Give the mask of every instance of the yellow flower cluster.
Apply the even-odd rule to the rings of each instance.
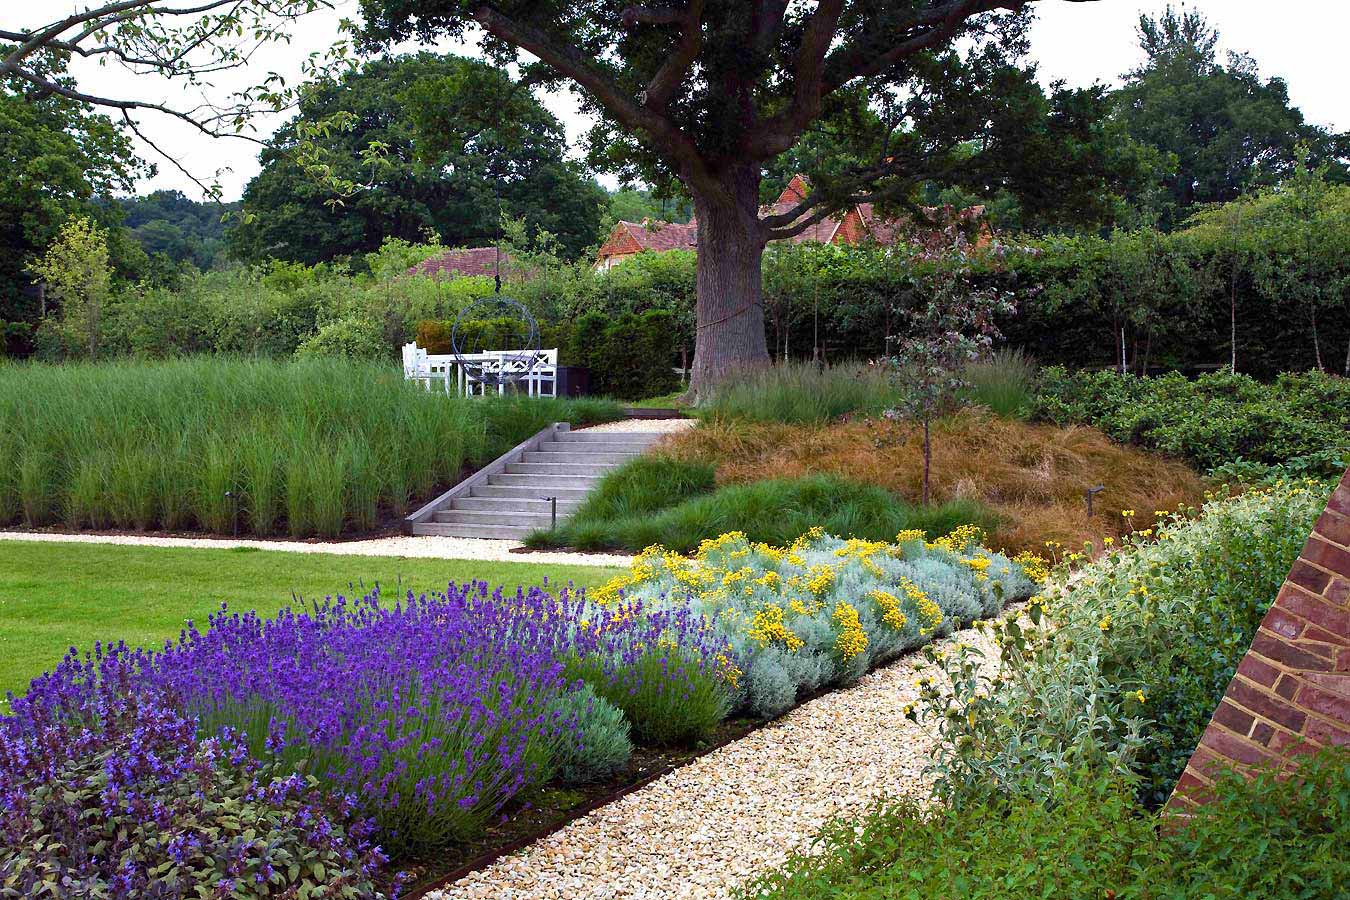
[[[979,580],[986,580],[988,576],[986,571],[991,563],[990,558],[977,556],[969,558],[962,558],[961,562],[972,570],[975,576]]]
[[[979,526],[972,524],[966,524],[958,527],[948,534],[926,544],[931,549],[942,549],[954,553],[964,552],[973,545],[977,545],[983,542],[985,538],[985,534]]]
[[[867,595],[878,607],[882,612],[882,618],[884,623],[897,630],[903,629],[908,621],[901,608],[901,600],[892,593],[878,589],[873,589]]]
[[[922,541],[926,539],[926,532],[920,529],[907,529],[899,532],[896,537],[896,544],[904,544],[916,541]]]
[[[1037,584],[1042,584],[1048,579],[1050,572],[1050,563],[1032,550],[1025,550],[1013,558],[1013,561],[1019,565],[1026,576]]]
[[[737,687],[742,671],[726,654],[718,654],[714,661],[716,674],[733,689]]]
[[[833,586],[836,575],[834,568],[824,564],[810,566],[806,574],[806,588],[814,595],[818,597],[824,594]]]
[[[856,608],[844,601],[839,601],[833,611],[833,619],[841,628],[834,644],[845,660],[849,660],[863,652],[868,644],[868,638],[862,628]]]
[[[757,611],[752,618],[748,632],[749,636],[764,646],[774,643],[780,643],[791,652],[796,652],[804,643],[798,635],[785,625],[783,607],[773,604],[766,604]]]
[[[933,632],[942,624],[944,616],[939,606],[929,596],[910,580],[906,578],[902,578],[899,584],[907,596],[918,608],[922,621],[920,628],[920,634],[925,635]]]
[[[873,542],[850,537],[844,546],[834,551],[835,556],[845,559],[856,559],[865,571],[877,578],[885,578],[885,573],[877,563],[870,558],[879,553],[886,554],[891,552],[892,547],[884,542]]]

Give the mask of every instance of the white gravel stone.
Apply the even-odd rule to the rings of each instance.
[[[917,653],[864,677],[858,685],[822,696],[736,742],[719,749],[582,818],[513,855],[427,896],[435,900],[720,900],[757,875],[782,863],[791,851],[807,849],[822,826],[832,819],[858,817],[880,796],[927,796],[932,782],[923,775],[934,743],[928,732],[903,717],[902,707],[917,698],[916,679],[928,663]],[[998,655],[988,634],[971,629],[952,637],[982,648],[991,669]]]
[[[524,545],[515,541],[433,536],[401,536],[345,541],[306,541],[173,537],[126,534],[102,534],[0,531],[0,540],[109,544],[216,549],[246,547],[287,552],[521,562],[557,565],[628,566],[632,559],[632,555],[544,551],[534,552],[518,552]]]
[[[697,424],[697,420],[688,418],[672,418],[670,419],[629,419],[589,426],[584,429],[576,429],[590,432],[676,432],[691,429]]]

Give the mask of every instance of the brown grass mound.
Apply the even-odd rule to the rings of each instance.
[[[1185,464],[1115,443],[1094,428],[1026,424],[968,410],[934,426],[932,440],[931,496],[936,503],[961,498],[979,500],[999,513],[1004,521],[989,542],[1000,550],[1044,549],[1045,541],[1059,541],[1067,549],[1078,549],[1082,543],[1152,526],[1155,511],[1200,504],[1206,486],[1202,478]],[[739,483],[823,472],[878,485],[917,503],[922,489],[922,430],[911,424],[877,419],[822,426],[762,425],[711,422],[675,437],[667,451],[681,458],[703,460],[716,465],[719,483]],[[1105,487],[1094,499],[1094,517],[1087,519],[1084,492],[1097,484]],[[1135,510],[1133,518],[1121,516],[1123,510]]]

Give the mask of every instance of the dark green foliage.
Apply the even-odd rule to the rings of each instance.
[[[1243,461],[1265,465],[1293,466],[1295,470],[1317,475],[1339,475],[1350,456],[1350,380],[1317,372],[1281,376],[1272,384],[1262,384],[1247,376],[1215,373],[1189,380],[1174,372],[1157,378],[1140,378],[1105,372],[1070,372],[1054,366],[1041,372],[1035,414],[1058,424],[1092,424],[1118,441],[1138,444],[1185,458],[1206,471]]]
[[[1055,787],[1051,803],[971,804],[950,808],[910,799],[889,803],[866,818],[859,833],[852,822],[832,825],[815,854],[795,853],[781,869],[748,888],[741,896],[773,900],[929,900],[936,897],[959,897],[963,900],[1005,900],[1009,897],[1063,898],[1114,898],[1120,900],[1234,900],[1250,897],[1277,897],[1286,900],[1328,900],[1341,895],[1350,875],[1350,857],[1343,851],[1350,838],[1350,757],[1344,751],[1323,753],[1302,763],[1296,779],[1282,780],[1267,773],[1248,783],[1235,778],[1222,783],[1215,801],[1186,822],[1160,829],[1157,818],[1134,803],[1128,786],[1078,772]]]
[[[0,323],[36,323],[40,308],[39,297],[25,266],[49,245],[66,219],[89,215],[104,227],[118,222],[121,210],[98,199],[130,190],[145,168],[133,151],[129,135],[109,118],[73,101],[46,92],[16,77],[0,77]],[[110,241],[111,260],[119,277],[136,277],[147,261],[144,253],[119,230]],[[41,52],[27,61],[43,77],[67,79],[65,58]],[[6,350],[29,350],[23,339]]]
[[[471,319],[458,321],[458,331],[454,320],[444,321],[427,320],[418,323],[415,340],[419,347],[432,354],[449,354],[454,352],[454,341],[458,339],[460,352],[474,353],[492,350],[522,349],[526,336],[524,323],[518,318],[498,317],[487,319]],[[541,349],[550,349],[552,346],[541,341]]]
[[[227,218],[238,214],[241,203],[194,202],[178,190],[159,190],[143,196],[117,200],[124,214],[123,224],[150,257],[160,256],[175,264],[189,263],[200,269],[209,269],[225,260],[224,234]]]
[[[549,230],[572,257],[595,243],[605,192],[566,158],[563,126],[526,90],[518,89],[503,72],[477,60],[425,53],[374,59],[336,83],[316,83],[303,97],[298,118],[283,126],[261,156],[263,169],[246,188],[243,201],[250,219],[237,221],[228,232],[233,255],[255,263],[274,257],[310,264],[375,251],[387,237],[422,240],[428,230],[436,233],[447,246],[489,244],[498,234],[501,213],[523,219],[532,234]],[[309,170],[295,150],[298,142],[315,165],[331,166],[332,174],[358,185],[374,184],[344,198]],[[361,155],[374,141],[383,144],[382,162],[368,165]],[[332,123],[315,136],[307,128]],[[334,116],[351,117],[346,126]]]
[[[628,312],[614,318],[598,313],[588,313],[578,318],[573,325],[564,355],[567,364],[584,366],[590,369],[590,393],[621,399],[634,400],[671,393],[680,386],[679,378],[673,370],[676,363],[676,336],[674,316],[664,310],[649,310],[639,314]]]
[[[655,463],[630,463],[604,478],[584,507],[555,531],[535,533],[529,540],[531,546],[565,546],[588,550],[621,549],[637,552],[655,543],[680,552],[693,552],[701,541],[731,531],[744,531],[750,540],[784,546],[817,525],[835,536],[891,541],[900,530],[921,529],[932,535],[948,533],[961,524],[974,523],[989,530],[998,523],[990,511],[974,501],[957,501],[925,507],[913,506],[882,489],[826,475],[729,485],[706,493],[706,468],[696,465],[661,462],[668,466],[684,466],[668,478]],[[671,498],[658,506],[656,502],[665,488],[671,487]]]

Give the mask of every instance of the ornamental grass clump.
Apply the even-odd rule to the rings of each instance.
[[[72,654],[53,672],[38,679],[25,697],[13,700],[14,713],[0,720],[0,896],[81,896],[128,900],[146,898],[307,896],[311,894],[364,900],[382,897],[374,884],[386,857],[371,843],[371,826],[355,816],[351,797],[323,793],[313,778],[264,764],[249,756],[240,735],[228,731],[197,741],[196,724],[146,688],[137,660],[121,645],[83,660]]]
[[[1020,563],[980,546],[981,531],[968,525],[929,543],[921,531],[901,532],[894,543],[835,538],[815,528],[786,547],[749,542],[743,533],[731,532],[704,542],[692,558],[652,547],[636,558],[630,572],[602,587],[593,597],[598,603],[643,603],[650,607],[687,608],[712,623],[726,635],[737,669],[733,707],[766,718],[788,710],[803,694],[825,686],[850,683],[869,670],[951,631],[959,624],[994,614],[1007,601],[1030,596],[1035,586]]]
[[[302,611],[285,610],[269,621],[254,613],[214,615],[205,631],[189,628],[179,640],[146,660],[146,675],[152,684],[201,721],[204,734],[228,728],[246,735],[251,752],[297,768],[303,759],[314,776],[337,792],[353,792],[378,827],[381,844],[394,853],[470,838],[515,795],[552,777],[552,745],[575,737],[579,724],[553,705],[566,688],[556,648],[565,642],[567,622],[563,605],[539,587],[507,597],[480,583],[382,605],[378,591],[354,602],[339,597]]]

